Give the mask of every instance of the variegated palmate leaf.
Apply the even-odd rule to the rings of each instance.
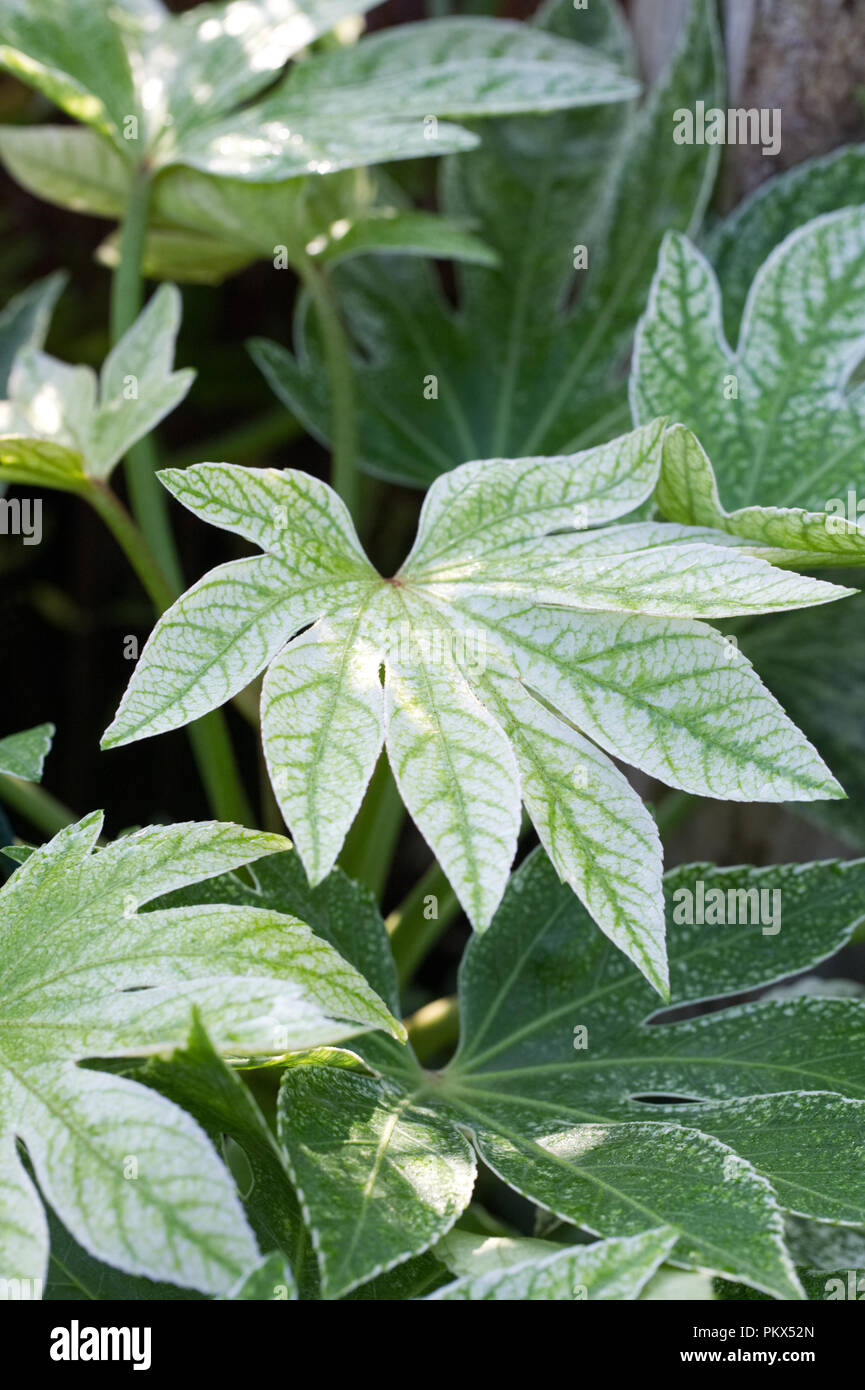
[[[656,486],[665,438],[661,420],[606,445],[572,456],[470,462],[439,479],[427,494],[414,547],[396,576],[384,580],[364,557],[346,509],[329,487],[302,473],[205,464],[162,474],[171,492],[194,513],[261,546],[265,554],[223,565],[199,581],[159,620],[103,742],[106,748],[178,727],[224,702],[267,667],[262,693],[263,742],[274,789],[313,883],[326,876],[356,815],[383,741],[406,806],[438,858],[476,929],[487,926],[503,893],[516,845],[522,797],[559,872],[585,901],[598,922],[663,993],[666,987],[658,839],[650,817],[609,753],[690,791],[748,801],[839,796],[840,789],[743,660],[732,662],[723,636],[696,619],[796,608],[827,602],[848,591],[778,570],[709,530],[651,523],[610,525],[648,500]]]
[[[860,1160],[865,1103],[865,1007],[860,999],[799,996],[702,1011],[694,1006],[740,995],[812,967],[847,942],[864,917],[865,862],[720,869],[700,864],[675,869],[664,881],[674,1006],[690,1006],[685,1021],[660,1015],[657,996],[592,923],[539,849],[517,870],[490,930],[471,939],[460,969],[460,1048],[445,1069],[424,1073],[404,1053],[396,1066],[382,1049],[375,1055],[376,1076],[320,1063],[285,1072],[280,1097],[280,1131],[318,1254],[324,1294],[334,1297],[370,1272],[415,1257],[436,1225],[444,1232],[454,1216],[439,1170],[459,1132],[468,1132],[479,1159],[513,1188],[565,1223],[601,1236],[640,1239],[647,1229],[670,1228],[674,1241],[663,1246],[672,1265],[725,1276],[784,1300],[804,1297],[785,1238],[785,1213],[798,1212],[812,1221],[865,1225],[865,1188]],[[472,1296],[509,1296],[499,1289],[530,1288],[536,1276],[541,1296],[566,1297],[552,1277],[577,1251],[547,1251],[532,1240],[521,1271],[493,1251]],[[456,1229],[434,1251],[464,1279],[471,1267],[453,1265],[469,1238]],[[602,1247],[579,1247],[590,1262]],[[351,1147],[351,1163],[337,1160]]]
[[[861,485],[860,453],[865,431],[865,390],[848,382],[865,348],[865,210],[850,208],[816,218],[780,243],[761,267],[749,292],[735,351],[724,339],[721,293],[710,265],[686,238],[672,233],[664,241],[647,311],[638,333],[631,387],[634,419],[647,420],[662,412],[692,429],[711,458],[717,480],[705,460],[678,461],[664,479],[658,501],[670,520],[714,526],[791,552],[801,566],[865,563],[865,528],[859,526],[855,503],[850,515],[847,495]]]
[[[708,246],[718,277],[689,243],[672,237],[663,250],[648,312],[638,338],[632,398],[637,415],[661,408],[697,432],[712,464],[692,442],[670,438],[657,496],[664,515],[678,521],[720,527],[780,564],[801,568],[860,566],[865,558],[865,409],[862,385],[849,375],[865,348],[865,213],[849,205],[865,199],[865,150],[856,146],[799,167],[767,183],[714,236]],[[821,624],[802,614],[772,626],[741,622],[735,629],[742,650],[824,756],[851,796],[845,804],[808,807],[803,813],[859,846],[865,843],[865,823],[860,808],[865,777],[858,695],[865,658],[862,598]]]
[[[210,1292],[227,1291],[259,1258],[230,1177],[198,1125],[172,1102],[121,1075],[77,1065],[87,1059],[166,1055],[187,1042],[191,1009],[198,1008],[222,1053],[274,1054],[338,1041],[363,1030],[381,1028],[401,1038],[403,1029],[363,978],[334,948],[293,917],[262,909],[218,904],[139,911],[158,896],[284,848],[284,839],[229,825],[185,824],[145,829],[96,849],[103,818],[95,812],[30,854],[0,892],[0,1067],[0,1251],[7,1289],[19,1280],[44,1278],[49,1238],[43,1207],[16,1145],[22,1142],[43,1195],[85,1252],[130,1273]]]
[[[865,144],[844,146],[825,155],[796,165],[765,181],[736,207],[730,215],[716,225],[705,241],[704,248],[722,287],[725,335],[731,344],[737,340],[742,315],[751,285],[761,266],[784,239],[805,224],[824,214],[865,203]]]

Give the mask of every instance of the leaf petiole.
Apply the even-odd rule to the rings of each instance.
[[[141,266],[147,231],[150,196],[150,171],[143,164],[133,180],[120,236],[119,259],[112,280],[110,310],[110,332],[112,344],[116,343],[131,326],[141,310],[143,297]],[[169,521],[165,494],[156,477],[156,457],[151,438],[147,437],[131,448],[125,461],[125,471],[133,512],[149,545],[161,568],[176,592],[183,588],[183,579]]]
[[[332,443],[332,486],[344,502],[353,517],[357,518],[360,495],[357,460],[356,390],[348,341],[327,271],[307,256],[299,258],[296,269],[315,307],[321,332],[331,391],[332,407],[331,439]]]

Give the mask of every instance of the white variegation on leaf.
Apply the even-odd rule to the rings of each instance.
[[[558,870],[609,934],[663,993],[666,971],[659,889],[660,847],[649,816],[601,749],[688,791],[731,799],[792,800],[843,795],[815,752],[782,712],[732,643],[690,616],[792,609],[844,596],[844,588],[780,572],[717,529],[655,523],[608,525],[648,500],[657,484],[666,435],[662,419],[597,449],[550,459],[473,461],[439,479],[427,495],[414,548],[396,576],[383,580],[366,560],[344,505],[326,485],[302,473],[207,463],[163,475],[172,492],[197,515],[260,545],[266,555],[222,566],[200,581],[165,614],[154,630],[103,743],[107,748],[179,726],[219,705],[267,668],[263,691],[263,738],[274,789],[313,882],[325,876],[336,859],[384,740],[400,792],[476,928],[486,927],[500,899],[516,844],[521,796]]]
[[[488,669],[484,677],[483,694],[513,743],[522,785],[522,796],[540,840],[561,878],[576,891],[602,929],[664,993],[668,990],[661,869],[663,854],[655,821],[625,777],[595,744],[528,692],[521,681]]]
[[[517,842],[520,819],[520,779],[515,755],[505,731],[472,689],[472,684],[444,644],[419,659],[388,661],[386,681],[387,751],[399,791],[416,824],[432,847],[474,925],[481,929],[488,924],[504,890]],[[426,637],[423,610],[406,603],[408,633]]]
[[[75,1240],[93,1256],[130,1273],[215,1293],[228,1290],[259,1257],[229,1175],[197,1124],[172,1102],[123,1076],[81,1068],[80,1060],[168,1054],[185,1045],[192,1009],[198,1009],[220,1051],[236,1055],[275,1054],[333,1042],[378,1027],[400,1037],[404,1031],[356,969],[301,921],[271,910],[216,904],[140,911],[157,897],[285,848],[284,839],[225,824],[186,824],[149,828],[97,849],[102,817],[95,812],[28,856],[0,893],[0,1260],[6,1281],[43,1278],[48,1254],[45,1213],[15,1146],[21,1140],[42,1191]]]
[[[383,697],[380,676],[381,652],[364,629],[365,610],[317,622],[282,650],[268,669],[262,692],[262,736],[272,783],[313,885],[328,875],[356,814],[379,755],[383,738]]]
[[[56,448],[72,476],[104,481],[131,446],[154,428],[187,394],[195,374],[191,369],[173,371],[174,351],[182,304],[176,287],[161,285],[145,308],[105,359],[99,379],[90,367],[68,365],[35,348],[26,347],[17,354],[9,379],[9,399],[0,404],[0,435],[19,437],[2,441],[2,462],[11,470],[30,467],[42,482],[47,480],[40,462],[40,445]]]
[[[728,534],[732,542],[779,566],[837,567],[865,564],[865,528],[824,512],[810,512],[799,508],[751,506],[728,511],[723,507],[713,466],[700,442],[685,426],[668,429],[665,439],[661,472],[656,493],[659,508],[666,517],[689,526],[715,528]]]
[[[646,421],[662,411],[695,432],[711,459],[711,464],[682,436],[670,439],[657,500],[670,520],[717,527],[774,553],[777,562],[806,567],[865,564],[865,530],[856,511],[849,515],[848,494],[860,481],[855,464],[865,438],[865,389],[850,378],[865,349],[865,211],[848,207],[816,218],[780,241],[756,274],[745,304],[738,344],[733,350],[725,339],[721,291],[711,266],[685,236],[670,233],[664,241],[647,309],[637,335],[631,390],[633,418]]]
[[[512,1245],[531,1247],[531,1254],[498,1267],[484,1268],[484,1246],[495,1242],[475,1238],[478,1268],[429,1295],[429,1301],[515,1301],[634,1300],[677,1242],[677,1231],[662,1227],[636,1236],[562,1248],[548,1242],[516,1241]],[[537,1248],[544,1245],[547,1249],[541,1254]]]

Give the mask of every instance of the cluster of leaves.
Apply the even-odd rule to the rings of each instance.
[[[94,812],[27,856],[0,895],[2,926],[0,1069],[4,1072],[0,1130],[2,1266],[12,1279],[43,1279],[48,1253],[48,1226],[32,1178],[74,1238],[93,1255],[130,1272],[215,1293],[228,1289],[258,1257],[230,1177],[197,1125],[175,1105],[118,1075],[77,1065],[91,1056],[104,1059],[167,1054],[186,1041],[191,1008],[201,1008],[221,1051],[278,1054],[351,1036],[359,1026],[405,1032],[357,971],[297,919],[266,909],[224,906],[139,911],[159,895],[285,847],[282,838],[217,823],[147,828],[98,849],[102,818]],[[16,1138],[26,1143],[30,1172],[16,1151]]]
[[[150,274],[216,280],[282,245],[294,261],[317,235],[327,244],[347,229],[331,227],[348,219],[354,224],[353,249],[438,243],[440,254],[460,254],[459,226],[420,217],[383,217],[374,192],[363,180],[338,175],[380,163],[471,149],[479,142],[474,132],[440,117],[467,119],[619,102],[636,93],[639,85],[612,62],[568,39],[536,32],[525,25],[479,18],[452,18],[399,27],[310,57],[308,47],[344,20],[370,10],[375,0],[277,0],[227,0],[174,16],[157,0],[70,0],[60,15],[51,0],[5,0],[0,10],[0,63],[81,122],[81,126],[4,127],[0,133],[0,157],[22,186],[53,203],[120,221],[141,177],[150,187],[151,236],[145,259]]]
[[[354,365],[360,385],[360,447],[363,467],[384,478],[423,487],[465,459],[570,453],[621,432],[628,420],[625,361],[665,231],[698,226],[714,180],[718,147],[674,145],[669,137],[674,110],[721,95],[721,61],[714,7],[708,0],[693,0],[680,44],[661,79],[645,100],[529,121],[496,121],[478,150],[443,160],[438,204],[450,217],[471,219],[482,239],[496,252],[497,266],[459,268],[457,306],[450,305],[430,267],[417,259],[352,259],[339,268],[335,279],[356,350]],[[301,300],[296,328],[296,355],[264,339],[252,343],[253,356],[278,395],[317,438],[329,439],[330,402],[320,343]],[[627,30],[612,2],[577,10],[566,0],[543,5],[535,21],[543,32],[580,39],[630,72],[637,66]],[[436,396],[422,388],[434,376]]]
[[[160,475],[185,508],[261,551],[207,573],[158,621],[103,744],[108,748],[185,725],[224,704],[263,672],[260,732],[274,792],[294,841],[220,822],[149,827],[104,845],[95,812],[34,851],[18,844],[0,902],[0,1270],[8,1281],[45,1280],[46,1297],[625,1299],[686,1296],[820,1298],[837,1271],[865,1271],[863,1152],[865,1005],[853,991],[771,987],[816,966],[862,932],[865,860],[757,869],[689,865],[663,877],[657,824],[614,758],[687,793],[743,801],[840,801],[840,783],[761,681],[743,648],[799,716],[811,697],[818,644],[855,631],[842,680],[801,721],[842,777],[865,787],[859,728],[837,718],[861,669],[860,598],[811,570],[848,570],[865,562],[865,528],[827,525],[826,499],[855,491],[864,399],[853,378],[865,339],[864,152],[852,149],[773,181],[698,248],[694,241],[714,179],[717,148],[674,144],[671,112],[722,91],[714,6],[695,0],[667,70],[641,102],[627,35],[613,4],[548,4],[531,25],[449,18],[309,48],[359,9],[356,0],[232,0],[173,17],[158,0],[0,1],[0,61],[82,124],[0,129],[0,156],[21,184],[49,201],[121,221],[137,199],[149,205],[144,265],[153,276],[215,281],[284,244],[290,261],[343,261],[333,277],[358,376],[360,459],[372,474],[428,489],[411,553],[391,579],[376,572],[337,493],[307,473],[206,462]],[[95,373],[48,357],[42,343],[61,281],[52,276],[0,315],[1,479],[80,491],[100,506],[114,464],[184,398],[193,374],[173,369],[180,293],[163,285]],[[401,797],[475,928],[459,969],[459,1048],[433,1071],[407,1041],[393,955],[376,901],[334,866],[384,747]],[[258,341],[251,352],[276,390],[313,434],[328,440],[335,408],[320,325],[299,298],[294,352]],[[673,907],[699,883],[723,897],[782,893],[784,931],[687,925]],[[369,165],[447,152],[437,215],[415,212]],[[529,1199],[539,1211],[535,1238],[490,1232],[472,1204],[479,1172]],[[52,726],[0,739],[0,775],[38,782]],[[446,254],[461,262],[452,306],[422,257]],[[541,844],[511,875],[523,805]],[[861,809],[839,811],[848,834],[862,835]],[[257,1101],[278,1087],[273,1127]]]
[[[858,1178],[863,1118],[863,1076],[856,1043],[865,1021],[860,1000],[806,997],[740,1006],[677,1023],[657,1020],[658,1000],[624,959],[593,930],[585,913],[538,850],[516,873],[490,931],[471,940],[460,969],[461,1045],[442,1073],[424,1074],[395,1048],[372,1039],[354,1050],[374,1074],[341,1066],[290,1069],[280,1091],[281,1135],[319,1256],[324,1290],[333,1295],[425,1247],[451,1224],[470,1190],[474,1158],[461,1133],[468,1132],[477,1157],[509,1185],[572,1225],[606,1236],[663,1231],[671,1262],[731,1274],[782,1299],[803,1296],[783,1236],[783,1210],[825,1222],[862,1224],[865,1195]],[[666,877],[675,1005],[736,995],[812,965],[845,942],[862,916],[862,862],[760,870],[688,866]],[[674,892],[699,877],[714,889],[775,888],[785,895],[785,930],[772,939],[741,925],[714,932],[675,925]],[[588,1047],[575,1050],[576,1030],[586,1029]],[[804,1040],[791,1054],[789,1036]]]
[[[3,972],[5,1185],[16,1215],[3,1226],[4,1265],[39,1278],[45,1259],[46,1224],[13,1140],[25,1137],[33,1174],[54,1209],[49,1296],[62,1296],[71,1269],[85,1291],[108,1281],[102,1296],[170,1296],[139,1277],[236,1297],[369,1297],[510,1298],[636,1298],[662,1262],[711,1272],[780,1298],[801,1298],[803,1271],[841,1269],[865,1215],[865,1191],[858,1179],[865,1087],[861,1061],[865,1008],[859,999],[783,994],[677,1022],[658,1014],[658,997],[592,924],[540,849],[516,872],[489,932],[473,937],[460,970],[461,1045],[445,1071],[423,1072],[393,1015],[399,1004],[387,937],[373,902],[338,872],[312,890],[294,852],[277,853],[279,840],[228,826],[177,826],[141,832],[94,850],[100,819],[91,816],[27,858],[3,892],[4,938],[13,953]],[[863,920],[865,867],[860,861],[756,870],[687,866],[666,876],[675,1006],[736,996],[814,966],[845,944]],[[489,1242],[452,1228],[470,1204],[477,1160],[557,1219],[540,1240]],[[676,894],[701,878],[712,891],[782,891],[786,930],[767,937],[750,925],[708,931],[677,921]],[[249,1092],[218,1054],[278,1053],[283,1061],[277,1143]],[[240,1146],[251,1169],[243,1212],[204,1135]],[[255,864],[252,880],[220,871],[270,852]],[[259,1258],[251,1233],[271,1256],[243,1293]],[[197,1006],[214,1044],[199,1022],[188,1035],[188,1004]],[[136,1182],[122,1172],[130,1153],[139,1156]],[[166,1124],[178,1138],[170,1156],[161,1137]],[[87,1056],[128,1060],[81,1068]]]
[[[262,738],[273,787],[313,884],[330,872],[361,802],[384,741],[401,796],[477,930],[487,927],[504,891],[517,842],[521,797],[552,861],[609,934],[663,995],[667,990],[659,839],[652,818],[603,749],[685,790],[736,799],[782,800],[844,794],[745,662],[730,662],[721,635],[696,619],[821,604],[849,592],[816,579],[792,576],[724,541],[720,532],[648,522],[609,526],[652,496],[671,435],[659,420],[608,444],[572,456],[470,462],[440,477],[427,493],[414,547],[394,579],[382,579],[365,558],[346,509],[331,489],[304,473],[204,464],[161,474],[170,491],[195,514],[263,547],[264,555],[221,565],[174,604],[155,627],[102,746],[110,747],[185,724],[228,700],[267,666],[262,692]]]
[[[862,564],[861,487],[858,460],[863,432],[863,395],[854,371],[865,347],[865,223],[859,203],[865,198],[865,148],[852,147],[773,179],[719,228],[707,246],[709,261],[685,238],[672,234],[665,241],[637,343],[631,393],[635,419],[650,418],[659,405],[697,432],[712,464],[691,455],[658,492],[658,505],[670,520],[709,525],[776,550],[776,562],[811,568]],[[865,669],[861,598],[830,619],[786,618],[770,628],[745,623],[741,630],[741,646],[826,756],[851,797],[842,807],[808,809],[857,845],[864,843],[865,760],[856,698]]]

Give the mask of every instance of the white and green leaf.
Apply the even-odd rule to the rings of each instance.
[[[380,672],[382,653],[364,629],[364,610],[346,617],[320,620],[286,646],[269,666],[262,691],[262,739],[271,782],[312,884],[320,882],[330,872],[358,810],[380,752],[384,735],[384,706]]]
[[[488,631],[496,645],[503,643],[522,680],[558,712],[607,751],[669,784],[693,793],[732,800],[779,801],[842,796],[842,791],[816,752],[784,714],[736,646],[712,628],[696,622],[600,612],[578,614],[562,608],[537,608],[525,602],[483,597],[459,602],[461,621]]]
[[[262,709],[265,752],[274,789],[313,883],[331,869],[359,806],[380,749],[383,669],[385,744],[401,796],[477,930],[487,926],[503,893],[515,849],[522,797],[560,873],[586,901],[599,922],[664,992],[665,976],[657,840],[646,812],[597,747],[686,790],[733,799],[792,800],[843,795],[825,766],[766,691],[735,644],[687,616],[775,610],[830,601],[851,591],[776,569],[742,542],[710,527],[646,522],[603,527],[645,502],[657,483],[666,444],[665,424],[659,420],[596,449],[553,459],[473,461],[437,480],[428,494],[413,551],[392,581],[382,579],[366,559],[347,510],[327,485],[302,473],[207,463],[163,474],[166,485],[194,514],[262,547],[266,555],[229,563],[204,577],[163,616],[149,640],[103,745],[113,746],[177,727],[226,701],[266,668]],[[573,783],[579,768],[591,770],[590,788]]]
[[[540,840],[561,878],[573,888],[603,932],[634,962],[662,996],[669,992],[661,879],[662,849],[655,821],[627,780],[598,748],[529,693],[520,681],[488,668],[483,685],[484,694],[512,742],[522,785],[522,797]]]
[[[844,502],[858,483],[855,462],[865,428],[865,394],[849,379],[865,348],[865,213],[855,207],[817,217],[778,243],[755,276],[743,314],[738,346],[731,349],[724,336],[721,292],[710,265],[686,238],[671,232],[663,244],[647,310],[638,332],[631,387],[634,418],[647,420],[662,411],[695,431],[712,460],[718,487],[698,467],[695,479],[679,465],[668,470],[661,494],[665,511],[675,519],[716,514],[714,524],[752,540],[801,552],[825,565],[833,553],[839,563],[860,562],[865,551],[855,523],[847,524]]]
[[[0,739],[0,773],[20,778],[32,782],[41,781],[45,758],[50,750],[56,727],[48,722],[24,731]]]
[[[110,138],[119,149],[124,150],[123,137],[124,121],[140,111],[128,56],[106,0],[68,0],[61,12],[50,0],[4,0],[0,10],[0,66],[38,90],[73,117],[92,126]]]
[[[3,441],[10,452],[9,469],[15,468],[15,449],[22,453],[25,468],[29,450],[37,456],[43,443],[60,449],[71,473],[78,461],[86,477],[103,482],[126,451],[147,433],[186,396],[195,374],[191,370],[171,371],[180,315],[180,295],[174,286],[163,285],[106,358],[98,387],[96,375],[89,367],[68,365],[30,346],[19,351],[9,377],[9,399],[0,406],[0,432],[23,437],[20,442]]]
[[[659,508],[669,520],[689,526],[708,527],[727,533],[743,545],[752,545],[756,554],[779,566],[834,567],[865,564],[865,528],[849,523],[845,516],[792,508],[749,506],[728,512],[721,503],[715,473],[706,452],[691,431],[681,425],[668,429],[665,436],[660,476],[656,496]]]
[[[118,1058],[165,1054],[186,1044],[191,1010],[197,1007],[221,1052],[273,1054],[328,1043],[378,1026],[400,1038],[404,1031],[360,975],[334,948],[297,919],[262,909],[225,905],[139,911],[154,898],[285,847],[285,840],[234,826],[202,824],[148,828],[97,850],[102,817],[94,813],[27,857],[0,893],[2,940],[0,960],[0,1068],[4,1075],[0,1143],[8,1186],[16,1196],[14,1209],[2,1208],[0,1247],[10,1278],[34,1277],[34,1268],[47,1259],[46,1227],[15,1146],[21,1139],[41,1188],[74,1239],[90,1254],[127,1272],[216,1293],[228,1289],[258,1257],[232,1181],[198,1125],[170,1101],[124,1077],[77,1066],[89,1057]]]
[[[677,1241],[677,1232],[662,1227],[639,1235],[561,1249],[549,1246],[545,1254],[498,1270],[494,1269],[467,1275],[429,1295],[427,1301],[540,1301],[609,1300],[624,1301],[636,1299]],[[537,1245],[542,1243],[525,1241],[514,1244]]]

